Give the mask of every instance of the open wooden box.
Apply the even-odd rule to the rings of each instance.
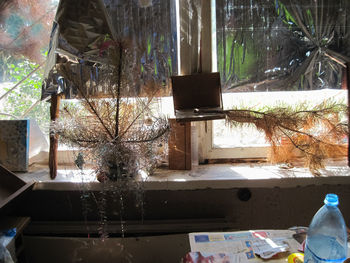
[[[0,165],[0,210],[2,215],[8,207],[9,208],[11,202],[21,196],[22,197],[25,192],[30,189],[34,183],[34,181],[32,182],[26,183],[13,173],[4,167]]]

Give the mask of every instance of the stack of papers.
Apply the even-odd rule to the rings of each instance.
[[[290,254],[298,251],[300,245],[293,237],[296,231],[284,230],[261,230],[257,231],[224,232],[206,233],[190,233],[189,235],[191,250],[192,252],[188,254],[186,263],[213,262],[234,262],[239,263],[250,262],[248,263],[260,262],[264,259],[276,258],[274,256],[280,253],[287,252]],[[274,259],[274,262],[285,262],[285,259]],[[201,261],[201,258],[206,258],[205,260]]]

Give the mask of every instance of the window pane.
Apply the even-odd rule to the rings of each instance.
[[[333,101],[339,103],[347,103],[347,90],[323,89],[325,90],[305,91],[285,91],[275,92],[235,93],[223,93],[223,101],[226,109],[257,109],[261,108],[266,110],[277,106],[280,107],[294,107],[297,105],[306,105],[311,108],[322,103],[325,100]],[[226,125],[224,120],[215,120],[213,123],[213,134],[212,138],[213,144],[213,148],[225,148],[248,147],[259,147],[268,146],[269,144],[266,140],[263,132],[259,131],[254,127],[245,125],[237,125],[237,127],[230,127]],[[321,125],[315,127],[315,133],[317,133],[317,129],[321,128]],[[341,116],[345,119],[340,122],[346,121],[347,116]]]
[[[214,120],[213,125],[214,129],[213,130],[214,134],[213,135],[213,148],[225,148],[248,147],[256,147],[269,146],[270,144],[266,141],[265,136],[262,132],[258,131],[255,127],[250,126],[236,127],[231,128],[226,125],[224,120]]]
[[[305,90],[327,88],[340,88],[343,64],[346,60],[343,56],[350,56],[348,29],[349,18],[346,14],[350,11],[349,3],[345,0],[333,1],[313,1],[311,5],[299,0],[288,1],[284,0],[216,0],[217,48],[217,63],[221,76],[224,90],[229,92],[248,91],[295,90]]]
[[[145,85],[152,83],[161,86],[164,91],[162,95],[169,94],[168,77],[177,73],[177,45],[175,1],[166,0],[140,1],[110,0],[104,0],[102,5],[99,1],[85,0],[78,0],[74,2],[62,0],[56,15],[57,25],[53,27],[51,44],[52,48],[49,53],[48,61],[51,62],[45,75],[46,80],[43,95],[44,97],[56,92],[64,92],[67,99],[74,98],[79,94],[77,87],[77,80],[84,85],[83,89],[90,95],[109,97],[112,84],[108,82],[114,74],[111,69],[113,64],[121,65],[123,82],[128,83],[128,88],[123,90],[127,96],[134,96],[142,94]],[[116,48],[114,53],[110,49],[117,46],[121,47],[123,56],[120,63],[115,53],[121,49]],[[67,62],[66,57],[71,58]]]
[[[2,1],[0,5],[0,90],[0,119],[27,119],[35,120],[43,131],[48,133],[49,121],[49,103],[40,101],[41,95],[41,83],[43,71],[41,66],[45,58],[50,38],[50,31],[57,6],[57,1],[37,0],[39,1],[28,1],[20,4],[15,1]]]
[[[118,37],[122,39],[128,39],[132,40],[136,53],[137,51],[136,63],[140,70],[142,78],[148,78],[153,77],[165,82],[168,76],[177,75],[177,47],[176,18],[175,1],[167,0],[130,1],[116,0],[104,0],[107,9],[112,21],[115,30]]]

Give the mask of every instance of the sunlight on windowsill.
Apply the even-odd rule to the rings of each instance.
[[[143,183],[146,190],[181,190],[214,188],[218,189],[244,187],[296,187],[301,185],[320,184],[340,184],[350,179],[350,168],[345,166],[343,161],[340,166],[339,163],[332,163],[324,169],[321,169],[319,177],[314,177],[307,168],[300,167],[286,168],[282,165],[273,165],[265,163],[257,164],[211,164],[194,166],[192,170],[182,171],[178,170],[158,169],[152,176],[147,176],[146,173],[141,173],[136,179]],[[40,165],[33,165],[28,173],[21,173],[17,175],[25,181],[33,180],[37,182],[36,189],[67,190],[79,190],[85,184],[90,186],[89,190],[99,190],[104,184],[97,181],[96,176],[92,168],[83,170],[83,171],[76,169],[72,166],[59,166],[58,174],[55,180],[50,180],[48,166]]]

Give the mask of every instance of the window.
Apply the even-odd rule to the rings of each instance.
[[[48,151],[48,144],[50,104],[45,101],[41,101],[41,84],[43,72],[43,67],[49,41],[52,22],[58,2],[56,0],[48,1],[38,0],[40,1],[27,1],[19,5],[16,1],[3,1],[0,5],[0,17],[1,15],[0,27],[0,120],[30,119],[30,141],[28,154],[31,161],[35,158],[36,160],[43,159],[43,153]],[[13,157],[18,153],[13,152]]]
[[[7,119],[28,118],[36,121],[42,130],[48,134],[49,120],[49,104],[44,102],[40,102],[41,94],[41,83],[43,71],[43,63],[49,40],[49,34],[52,25],[52,21],[58,2],[54,0],[52,1],[32,1],[23,5],[12,3],[2,4],[1,9],[0,36],[1,40],[0,49],[0,119]]]
[[[212,21],[212,26],[216,28],[213,34],[215,45],[213,45],[213,64],[221,74],[223,91],[223,98],[225,110],[234,107],[243,108],[270,107],[274,105],[291,105],[306,104],[315,105],[328,98],[346,103],[347,99],[347,91],[341,89],[345,72],[344,61],[340,58],[347,53],[346,48],[341,44],[350,41],[344,35],[344,24],[339,18],[345,18],[346,3],[342,1],[336,3],[316,4],[312,6],[302,5],[297,1],[262,1],[218,0],[212,2],[212,11],[216,14]],[[268,156],[269,145],[263,133],[259,133],[255,128],[248,127],[231,129],[224,125],[223,119],[204,124],[201,128],[202,141],[201,154],[202,161],[208,159],[264,158]],[[321,15],[327,15],[330,19],[328,23],[322,23]]]
[[[246,125],[234,127],[229,127],[224,120],[215,120],[206,124],[208,132],[206,133],[202,159],[264,159],[268,157],[270,147],[270,143],[266,139],[265,134],[254,127]],[[311,107],[320,104],[327,98],[342,103],[347,102],[347,91],[336,89],[322,89],[324,90],[302,91],[285,91],[242,93],[223,93],[223,99],[226,109],[237,107],[245,108],[261,106],[272,107],[275,105],[291,106],[299,104],[306,104]],[[343,143],[347,141],[346,138]]]
[[[165,84],[163,96],[169,95],[168,77],[172,75],[217,70],[221,73],[224,106],[227,110],[233,107],[267,105],[267,98],[271,99],[271,105],[275,105],[274,96],[281,102],[285,101],[292,102],[290,96],[304,96],[304,94],[323,94],[327,96],[345,98],[345,92],[340,90],[344,71],[344,59],[349,56],[347,30],[346,26],[348,6],[345,0],[311,7],[298,5],[298,1],[272,0],[259,1],[233,0],[189,1],[182,0],[172,1],[131,1],[123,2],[104,0],[104,9],[91,2],[86,8],[96,9],[96,15],[102,20],[94,20],[82,17],[104,37],[103,41],[107,45],[111,33],[108,29],[111,23],[118,35],[128,40],[135,49],[130,59],[134,62],[132,71],[142,76],[141,81],[132,92],[139,93],[150,76]],[[265,158],[269,147],[263,135],[254,129],[249,129],[228,131],[222,120],[198,124],[200,159]],[[58,29],[54,26],[52,36],[53,40],[48,60],[55,63],[66,63],[67,58],[75,63],[67,63],[76,79],[91,85],[101,80],[97,78],[103,69],[95,66],[92,56],[99,57],[101,51],[92,44],[85,51],[83,60],[79,52],[81,43],[92,40],[88,36],[69,26],[68,20],[75,18],[69,15],[65,17],[57,17],[61,32],[66,38],[57,38]],[[64,90],[66,98],[74,98],[77,94],[74,83],[56,73],[59,68],[53,67],[52,74],[46,71],[43,98],[58,90]],[[169,98],[162,97],[161,111],[169,112]],[[327,23],[320,23],[320,17],[328,17]],[[110,21],[104,16],[103,11],[109,12]],[[61,51],[60,55],[56,56],[55,48]],[[77,36],[85,41],[74,41]]]

